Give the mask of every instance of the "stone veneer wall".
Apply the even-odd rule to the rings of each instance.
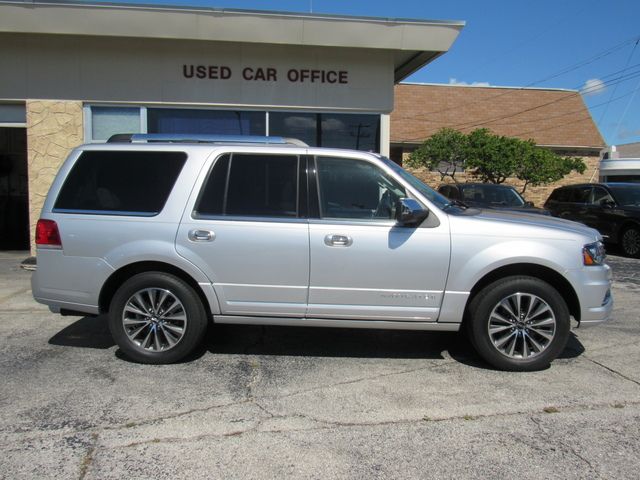
[[[75,147],[83,143],[83,115],[82,102],[74,101],[42,100],[26,100],[26,107],[29,193],[29,205],[31,248],[31,253],[35,253],[34,237],[35,233],[35,225],[38,219],[49,188],[59,168],[71,150]]]
[[[525,199],[533,202],[535,206],[542,207],[544,203],[552,191],[557,187],[572,184],[598,182],[599,178],[599,157],[586,157],[581,157],[587,166],[584,174],[580,174],[573,172],[558,182],[549,185],[537,187],[528,186],[524,195]],[[433,188],[437,189],[440,184],[445,183],[454,183],[449,177],[442,181],[438,172],[430,171],[425,168],[416,169],[406,168],[412,173]],[[457,173],[456,178],[459,183],[473,182],[478,180],[471,175],[463,173]],[[520,191],[524,183],[515,178],[511,178],[504,183],[514,186]],[[402,155],[406,161],[408,154]]]

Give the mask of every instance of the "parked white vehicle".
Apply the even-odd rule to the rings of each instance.
[[[578,223],[543,216],[470,209],[454,204],[384,157],[357,151],[311,148],[281,138],[132,135],[103,145],[84,145],[74,150],[58,173],[45,202],[37,228],[37,268],[32,281],[34,299],[63,314],[107,314],[111,333],[123,352],[140,363],[167,363],[181,360],[201,342],[209,322],[220,323],[452,331],[465,327],[478,353],[493,366],[507,370],[532,370],[545,367],[564,350],[570,331],[570,316],[583,326],[607,321],[614,305],[610,294],[611,275],[598,232]]]

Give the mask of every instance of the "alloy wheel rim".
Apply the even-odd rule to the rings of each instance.
[[[539,355],[546,350],[555,337],[556,327],[556,320],[554,312],[546,301],[536,295],[518,292],[502,299],[492,310],[488,324],[488,332],[492,345],[503,355],[511,359],[518,359],[525,360]]]
[[[632,255],[637,254],[640,249],[640,232],[635,229],[629,229],[624,233],[623,238],[623,247],[626,253]]]
[[[167,351],[175,347],[183,339],[187,325],[187,314],[182,302],[169,290],[158,288],[146,288],[136,292],[128,299],[123,310],[122,321],[125,333],[131,342],[138,347],[146,351],[155,352]]]

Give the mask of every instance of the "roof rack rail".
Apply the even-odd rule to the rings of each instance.
[[[108,139],[106,143],[151,143],[155,142],[168,143],[216,143],[227,144],[231,143],[244,144],[262,144],[285,145],[292,145],[302,147],[308,147],[309,145],[297,139],[277,136],[234,135],[193,134],[115,134]]]

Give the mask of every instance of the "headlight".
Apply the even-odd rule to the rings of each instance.
[[[584,265],[590,266],[595,265],[602,265],[606,257],[605,249],[602,242],[598,241],[584,246],[582,251],[583,261]]]

